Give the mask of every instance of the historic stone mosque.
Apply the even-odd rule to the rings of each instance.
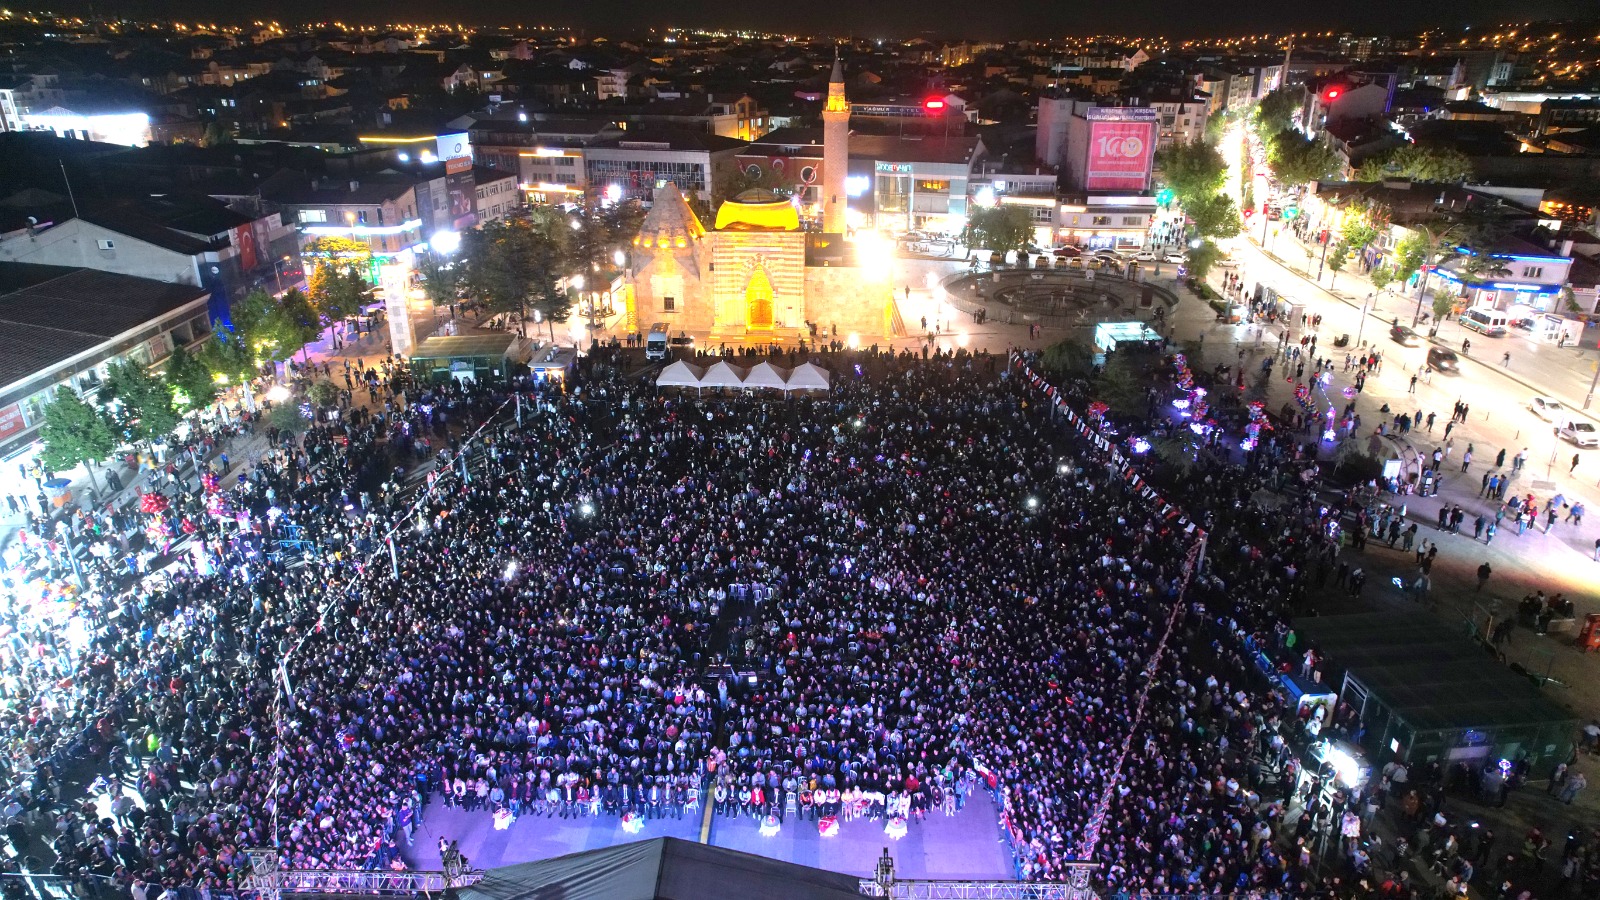
[[[843,340],[878,341],[893,333],[895,312],[890,275],[893,246],[870,234],[848,241],[845,219],[850,110],[841,65],[835,61],[824,112],[823,230],[802,231],[798,210],[789,200],[764,191],[747,191],[721,204],[712,230],[707,231],[675,185],[667,182],[655,189],[652,205],[635,240],[626,311],[630,327],[641,333],[662,322],[675,334],[709,335],[711,342],[742,343]]]

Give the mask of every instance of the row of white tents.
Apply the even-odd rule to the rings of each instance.
[[[655,382],[661,387],[675,387],[749,389],[765,388],[785,391],[802,390],[829,390],[831,374],[828,370],[808,362],[789,369],[765,361],[748,368],[736,366],[726,361],[719,361],[708,367],[699,367],[683,361],[675,361],[664,368]]]

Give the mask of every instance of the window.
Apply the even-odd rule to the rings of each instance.
[[[925,192],[948,193],[950,184],[948,180],[919,180],[916,189],[920,192]]]
[[[1112,218],[1109,216],[1093,216],[1091,224],[1094,226],[1107,226],[1111,225]]]
[[[1522,270],[1522,278],[1535,279],[1542,277],[1542,266],[1524,266]]]
[[[1144,223],[1144,218],[1141,216],[1124,216],[1122,222],[1123,226],[1142,226]]]
[[[663,311],[675,311],[675,298],[671,296],[667,296],[663,298]]]
[[[367,224],[367,215],[365,211],[359,211],[357,214],[357,223],[361,225]]]
[[[326,211],[319,209],[301,209],[298,214],[299,221],[302,223],[323,223],[327,221]]]

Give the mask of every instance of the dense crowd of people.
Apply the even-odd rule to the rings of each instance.
[[[1333,561],[1326,510],[1314,502],[1257,503],[1256,488],[1297,454],[1270,434],[1241,461],[1172,487],[1169,499],[1194,513],[1208,536],[1203,568],[1195,540],[1086,443],[1070,437],[1050,405],[1002,359],[967,354],[854,359],[825,398],[671,397],[623,376],[605,351],[587,357],[570,394],[527,386],[518,404],[501,388],[472,383],[411,387],[397,369],[367,378],[386,405],[269,436],[267,453],[213,490],[197,476],[172,482],[166,519],[210,541],[209,575],[178,571],[159,589],[85,603],[88,629],[75,659],[46,626],[13,625],[6,661],[12,773],[33,772],[6,809],[18,853],[48,838],[60,873],[105,875],[153,898],[166,889],[212,893],[238,885],[247,847],[280,844],[288,868],[389,867],[431,798],[511,818],[529,813],[666,815],[704,801],[731,815],[782,815],[792,792],[812,817],[865,811],[910,819],[964,804],[975,788],[994,792],[1022,879],[1064,879],[1105,793],[1111,804],[1093,856],[1108,891],[1349,893],[1319,878],[1307,843],[1277,844],[1295,783],[1269,777],[1299,720],[1264,688],[1253,650],[1291,651],[1285,616],[1304,600],[1310,572]],[[63,769],[85,759],[103,767],[112,813],[62,796]],[[412,506],[410,469],[437,453],[437,477]],[[249,519],[210,515],[218,492]]]

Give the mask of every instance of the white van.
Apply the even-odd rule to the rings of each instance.
[[[1474,307],[1461,315],[1460,322],[1463,328],[1483,334],[1490,337],[1503,337],[1508,333],[1509,317],[1505,312],[1488,307]]]
[[[646,337],[645,352],[647,360],[663,360],[667,358],[669,350],[669,329],[667,323],[655,323]]]

